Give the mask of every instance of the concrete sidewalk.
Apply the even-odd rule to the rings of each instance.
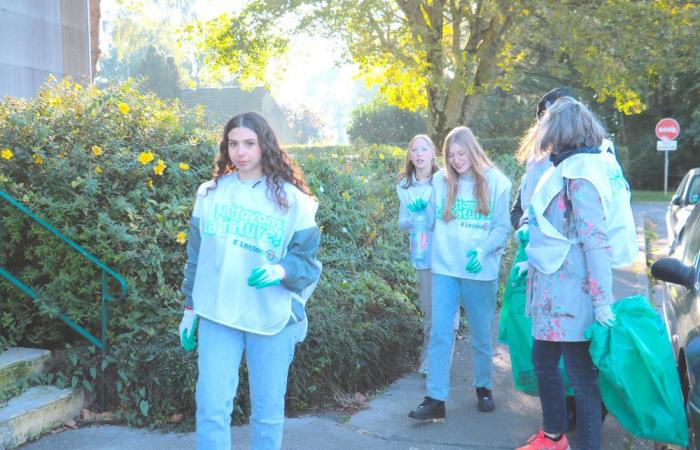
[[[541,423],[539,400],[514,389],[507,346],[497,344],[494,356],[494,395],[497,409],[491,414],[477,412],[475,391],[471,386],[472,380],[471,349],[467,338],[457,341],[452,370],[451,396],[447,403],[447,420],[441,423],[422,423],[408,418],[407,413],[421,402],[425,392],[425,380],[420,374],[411,373],[396,381],[369,403],[369,408],[357,413],[348,420],[330,414],[290,419],[286,419],[283,449],[339,449],[357,450],[372,449],[403,450],[492,449],[512,449],[523,444],[530,435],[537,431]],[[99,426],[72,430],[46,436],[21,448],[28,450],[154,450],[195,449],[194,433],[163,433],[118,426]],[[615,297],[620,298],[637,293],[648,294],[644,237],[644,211],[634,208],[638,228],[639,254],[637,263],[627,270],[615,271]],[[608,416],[604,424],[602,449],[652,450],[653,443],[635,439],[622,429],[613,417]],[[234,449],[248,449],[248,426],[232,427]]]

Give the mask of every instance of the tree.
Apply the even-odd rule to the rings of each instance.
[[[352,111],[350,124],[346,132],[351,142],[363,141],[367,143],[380,144],[393,144],[404,148],[415,134],[425,134],[427,131],[425,111],[411,111],[387,104],[383,98],[377,98],[371,103],[359,106]]]
[[[625,114],[638,114],[647,107],[644,82],[652,74],[669,73],[658,62],[669,50],[669,35],[683,37],[683,48],[696,45],[691,17],[697,10],[692,2],[677,0],[657,0],[653,2],[630,2],[626,0],[360,0],[252,0],[237,14],[208,22],[204,46],[210,51],[211,65],[225,68],[248,83],[264,81],[269,61],[285,53],[290,37],[302,32],[321,32],[340,39],[346,45],[348,57],[358,64],[361,75],[368,84],[377,85],[390,104],[412,110],[427,109],[429,132],[439,143],[450,128],[461,123],[469,124],[482,96],[499,88],[509,92],[514,81],[533,74],[539,80],[536,91],[540,94],[554,85],[572,85],[592,93],[602,102],[612,98],[615,108]],[[685,63],[691,63],[692,53],[685,52]],[[674,31],[665,30],[670,20]]]
[[[325,136],[326,129],[327,125],[320,114],[307,106],[303,105],[299,107],[294,108],[283,106],[281,108],[292,134],[300,144],[319,143]]]
[[[151,91],[155,93],[162,99],[173,99],[179,97],[179,78],[177,68],[172,56],[166,56],[153,46],[149,46],[141,62],[138,74],[144,78],[143,88],[147,91]]]
[[[214,66],[227,68],[241,83],[264,82],[266,69],[272,59],[285,53],[289,37],[300,32],[316,31],[342,39],[352,60],[358,64],[361,75],[368,84],[375,84],[392,105],[413,111],[426,109],[428,113],[428,131],[440,143],[450,128],[465,122],[476,105],[479,94],[488,93],[494,86],[507,85],[508,72],[518,58],[509,51],[506,38],[514,23],[523,17],[523,2],[507,0],[487,0],[476,2],[465,0],[442,1],[396,0],[252,0],[237,14],[217,18],[207,23],[208,33],[203,45],[211,51],[211,62]],[[280,28],[280,23],[292,23],[292,30]]]

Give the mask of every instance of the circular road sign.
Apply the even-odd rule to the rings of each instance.
[[[659,121],[656,125],[655,129],[656,135],[660,140],[675,140],[678,136],[680,131],[680,127],[678,123],[675,119],[669,118],[664,118]]]

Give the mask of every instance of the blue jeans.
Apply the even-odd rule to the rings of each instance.
[[[559,367],[559,360],[562,355],[566,372],[574,391],[576,408],[576,447],[580,449],[600,449],[602,423],[600,394],[597,382],[597,371],[592,362],[589,352],[590,342],[557,342],[534,340],[532,356],[538,381],[539,393],[543,416],[543,429],[549,433],[564,433],[567,428],[567,416],[564,386]]]
[[[200,318],[198,334],[198,362],[199,374],[196,389],[196,438],[198,450],[231,450],[231,416],[234,398],[238,387],[240,362],[245,349],[251,399],[250,436],[250,447],[254,449],[279,449],[281,445],[284,417],[284,398],[286,393],[288,370],[294,355],[294,347],[296,342],[297,324],[289,325],[276,335],[266,336],[242,331]]]
[[[454,341],[454,321],[461,302],[464,307],[468,321],[474,362],[474,386],[491,389],[493,367],[491,326],[495,305],[497,286],[497,280],[486,281],[465,279],[437,274],[433,274],[432,289],[432,322],[429,348],[427,385],[428,395],[434,399],[444,401],[448,398],[450,385],[451,354]]]

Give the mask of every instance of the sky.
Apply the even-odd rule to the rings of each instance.
[[[271,80],[271,93],[278,103],[293,108],[297,108],[303,105],[320,113],[329,123],[331,139],[335,142],[347,142],[344,130],[349,120],[350,113],[357,104],[367,101],[369,95],[361,83],[355,80],[356,69],[353,65],[345,64],[339,65],[341,44],[318,36],[296,36],[292,43],[288,59],[283,62],[285,69],[282,77]],[[221,14],[238,10],[244,6],[246,0],[194,0],[194,11],[200,20],[211,19]],[[116,15],[120,6],[118,0],[102,0],[101,5],[103,24]],[[162,18],[163,11],[153,1],[140,0],[144,7],[145,14],[154,17]],[[103,27],[103,32],[100,38],[100,46],[104,56],[111,42],[108,29]]]

